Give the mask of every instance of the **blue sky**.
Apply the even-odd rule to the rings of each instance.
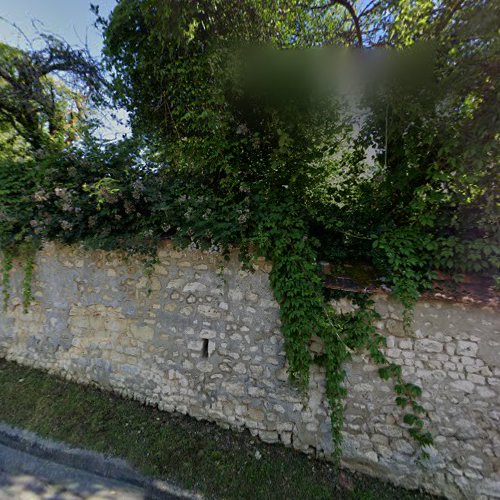
[[[39,31],[48,31],[60,36],[72,45],[81,46],[87,41],[91,53],[95,56],[99,54],[102,46],[101,34],[93,27],[95,17],[90,11],[90,3],[98,4],[102,15],[107,15],[114,7],[116,0],[0,0],[0,16],[19,26],[28,38],[32,39],[36,33],[36,29],[33,25],[37,26]],[[0,40],[13,45],[23,47],[25,43],[22,37],[14,28],[4,21],[0,20]]]

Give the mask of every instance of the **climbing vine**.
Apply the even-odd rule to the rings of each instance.
[[[22,302],[24,314],[28,312],[28,309],[33,299],[32,285],[36,254],[38,247],[31,240],[3,250],[3,257],[1,261],[2,269],[2,282],[3,304],[4,311],[8,310],[8,304],[10,297],[10,289],[11,287],[10,278],[14,260],[16,258],[22,263],[24,275],[22,280],[21,287]]]
[[[3,308],[5,312],[8,308],[8,304],[10,297],[10,275],[13,265],[13,253],[11,249],[3,249],[2,270],[2,284],[3,304]]]
[[[37,249],[37,245],[32,241],[28,241],[19,247],[18,255],[23,263],[23,268],[24,274],[22,284],[22,298],[23,312],[27,314],[29,306],[33,300],[33,293],[32,289],[33,275],[35,265],[35,261]]]
[[[314,242],[307,234],[307,226],[292,206],[285,206],[270,213],[258,231],[258,235],[253,241],[261,252],[273,262],[270,281],[276,299],[280,305],[280,314],[291,380],[303,388],[307,387],[311,363],[318,363],[324,367],[326,376],[326,395],[329,403],[334,456],[340,459],[342,438],[344,401],[347,391],[344,383],[345,365],[355,353],[366,351],[374,363],[380,366],[379,375],[384,380],[393,379],[396,396],[395,403],[406,411],[402,421],[407,425],[409,434],[422,447],[432,444],[432,436],[425,426],[426,412],[418,402],[421,391],[420,387],[404,381],[401,366],[389,362],[383,352],[385,337],[376,331],[374,324],[379,317],[367,295],[338,291],[325,294],[318,268]],[[352,312],[338,311],[329,301],[345,296],[353,302]],[[323,342],[323,353],[314,357],[309,348],[311,336],[318,336]],[[427,456],[424,447],[421,455]]]
[[[377,274],[403,305],[405,330],[411,329],[412,310],[421,292],[431,286],[439,270],[459,279],[465,272],[497,277],[499,268],[498,221],[494,142],[498,137],[495,77],[489,64],[497,28],[486,23],[474,29],[475,47],[469,44],[470,21],[476,17],[473,5],[449,13],[435,1],[407,10],[405,2],[376,2],[359,17],[352,7],[355,32],[347,33],[345,19],[332,3],[283,1],[277,10],[273,2],[235,1],[120,0],[108,20],[97,16],[104,35],[104,61],[110,73],[113,102],[128,111],[133,137],[106,144],[86,134],[79,143],[29,151],[24,159],[9,157],[0,161],[0,238],[4,307],[8,304],[10,275],[14,254],[24,247],[23,308],[29,307],[36,248],[31,242],[46,239],[145,256],[145,274],[150,279],[159,240],[172,237],[179,246],[226,253],[237,245],[247,266],[255,254],[272,261],[270,281],[280,312],[290,377],[302,389],[307,388],[312,363],[324,366],[335,453],[339,457],[346,390],[344,367],[354,353],[367,352],[382,379],[394,381],[395,401],[411,436],[424,448],[433,442],[426,425],[427,413],[418,401],[422,389],[404,379],[401,366],[390,363],[384,354],[385,339],[374,326],[378,317],[370,298],[363,294],[345,294],[354,304],[349,313],[338,309],[324,288],[317,261],[340,263],[355,261],[375,267]],[[350,69],[334,51],[318,49],[355,44],[393,48],[364,68],[369,78],[361,78],[358,104],[365,118],[358,123],[339,88],[349,83]],[[322,340],[323,352],[315,356],[309,348],[312,337]],[[480,5],[486,13],[495,6]]]

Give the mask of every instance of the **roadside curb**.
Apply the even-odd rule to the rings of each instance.
[[[182,489],[165,481],[145,476],[135,469],[123,459],[109,456],[93,451],[72,447],[64,443],[52,441],[41,437],[34,433],[23,429],[16,428],[0,421],[0,444],[10,448],[27,453],[38,458],[44,459],[62,465],[107,478],[143,488],[147,494],[147,498],[154,500],[178,499],[201,500],[201,495]]]

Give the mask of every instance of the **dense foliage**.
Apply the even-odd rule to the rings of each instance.
[[[423,423],[424,409],[416,402],[421,389],[403,380],[400,366],[388,364],[382,352],[384,339],[373,327],[377,315],[368,297],[355,295],[353,312],[338,312],[327,302],[318,271],[319,260],[368,262],[375,266],[405,306],[407,327],[411,325],[411,309],[421,290],[431,285],[438,269],[459,278],[464,273],[497,274],[499,261],[497,172],[498,108],[497,96],[498,40],[495,35],[499,9],[493,2],[377,0],[362,8],[346,0],[327,2],[240,0],[120,0],[109,19],[98,18],[105,35],[105,60],[110,74],[114,101],[129,112],[133,138],[105,146],[94,140],[42,150],[23,160],[11,156],[0,163],[0,243],[7,252],[4,261],[4,286],[11,267],[11,249],[21,244],[33,248],[42,237],[103,248],[121,248],[153,257],[159,239],[169,235],[180,245],[224,251],[237,245],[246,265],[257,254],[272,260],[271,284],[279,304],[291,379],[305,388],[311,364],[316,361],[325,367],[334,441],[338,453],[342,421],[344,364],[353,353],[366,348],[384,378],[394,378],[397,404],[406,410],[404,421],[412,435],[422,446],[433,442]],[[325,352],[315,359],[308,350],[312,335],[322,338]],[[31,300],[26,286],[25,303]]]
[[[72,142],[77,138],[79,129],[83,124],[83,117],[87,108],[86,100],[96,97],[102,81],[99,71],[95,63],[85,51],[74,49],[55,36],[42,34],[43,47],[39,49],[31,48],[28,52],[0,43],[0,126],[2,150],[0,157],[15,152],[15,145],[19,150],[20,143],[24,146],[18,154],[61,146]]]

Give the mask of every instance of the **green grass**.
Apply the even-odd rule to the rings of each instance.
[[[186,488],[197,490],[209,498],[230,499],[396,499],[400,500],[432,498],[421,493],[397,488],[389,484],[361,475],[338,470],[330,464],[310,458],[300,453],[282,446],[261,444],[247,432],[236,432],[222,429],[212,424],[181,415],[163,412],[97,389],[66,381],[42,371],[28,368],[0,359],[0,419],[8,423],[66,443],[122,457],[146,474],[164,478]],[[254,457],[258,449],[262,457],[259,461]]]

